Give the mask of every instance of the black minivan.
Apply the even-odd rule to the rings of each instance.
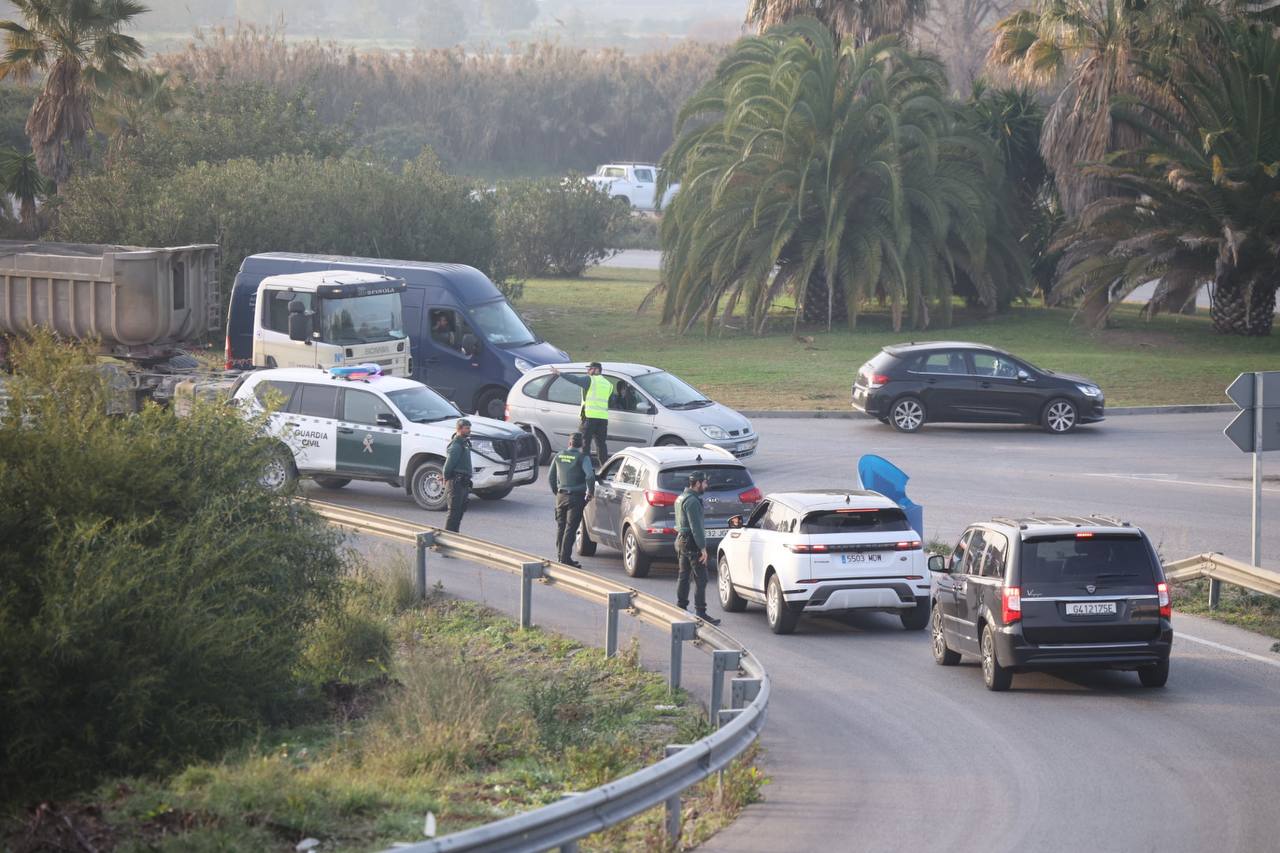
[[[1038,424],[1051,433],[1068,433],[1078,425],[1102,421],[1106,413],[1102,389],[1088,379],[1042,369],[1001,350],[981,344],[943,341],[888,346],[860,368],[852,388],[852,408],[862,411],[903,432],[916,432],[927,422],[1008,423]]]
[[[1143,686],[1160,688],[1167,683],[1172,636],[1170,595],[1159,559],[1143,530],[1106,517],[1040,517],[1017,519],[1000,518],[969,526],[950,556],[930,556],[932,649],[937,664],[956,665],[964,653],[981,658],[984,682],[990,690],[1008,690],[1014,673],[1057,667],[1135,669]]]

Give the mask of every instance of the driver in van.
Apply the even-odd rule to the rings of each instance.
[[[450,313],[446,311],[434,311],[433,315],[431,333],[433,339],[443,345],[456,348],[454,331],[450,318]]]

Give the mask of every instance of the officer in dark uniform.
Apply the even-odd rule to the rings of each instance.
[[[556,548],[559,562],[574,567],[581,567],[572,558],[572,546],[582,520],[585,503],[593,497],[595,477],[590,456],[582,451],[583,437],[581,433],[575,433],[570,437],[569,448],[553,457],[548,477],[551,490],[557,496],[555,515],[557,526]]]
[[[718,625],[720,620],[709,615],[706,610],[707,556],[703,512],[702,494],[707,488],[707,475],[700,470],[689,474],[689,485],[677,499],[675,505],[675,520],[677,532],[676,548],[679,559],[679,571],[677,583],[677,604],[682,609],[688,609],[690,579],[694,580],[695,588],[694,593],[695,613],[702,620],[712,625]]]
[[[473,470],[470,439],[471,425],[468,419],[462,418],[457,421],[455,433],[447,448],[443,473],[447,489],[448,511],[446,530],[458,533],[462,518],[466,508],[472,484]]]

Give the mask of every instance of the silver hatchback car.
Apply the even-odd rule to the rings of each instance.
[[[601,374],[615,386],[609,402],[608,450],[610,454],[629,446],[716,445],[741,459],[754,454],[758,439],[749,420],[737,412],[711,400],[674,375],[647,365],[605,362]],[[506,420],[529,429],[539,440],[542,464],[549,462],[552,453],[567,445],[568,436],[580,429],[582,393],[580,387],[551,373],[549,366],[538,366],[525,373],[514,385],[507,396]],[[561,374],[585,376],[587,364],[582,362],[556,365]]]

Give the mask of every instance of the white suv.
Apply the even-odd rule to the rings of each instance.
[[[863,609],[896,612],[907,630],[921,630],[929,623],[929,577],[919,535],[911,528],[901,507],[876,491],[815,490],[769,494],[744,521],[741,516],[730,519],[730,530],[719,548],[718,583],[721,606],[728,612],[742,612],[749,600],[764,604],[770,628],[777,634],[792,633],[802,612],[837,613]]]
[[[267,429],[282,442],[281,452],[262,478],[268,488],[284,488],[297,476],[311,477],[324,488],[341,488],[354,479],[381,481],[406,490],[423,509],[438,511],[446,506],[443,464],[447,445],[462,414],[450,403],[419,382],[383,374],[350,380],[318,368],[279,368],[247,373],[232,395],[250,417],[269,410]],[[503,422],[469,414],[472,425],[473,494],[485,499],[501,499],[517,486],[537,480],[537,441],[530,433]]]

